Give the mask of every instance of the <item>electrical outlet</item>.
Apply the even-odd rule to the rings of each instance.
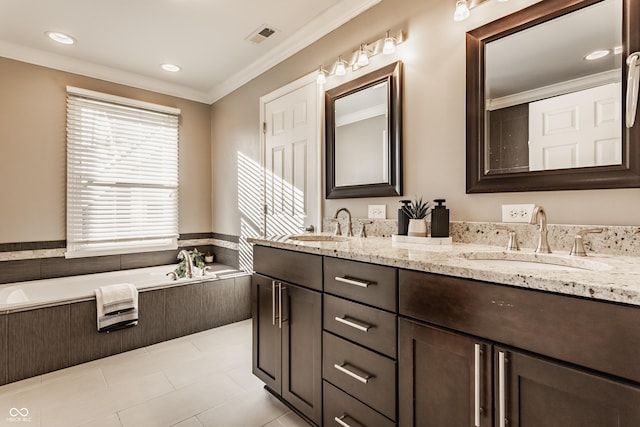
[[[368,218],[371,219],[386,219],[386,205],[368,205]]]
[[[502,222],[517,223],[529,223],[532,217],[533,211],[536,205],[534,204],[508,204],[506,205],[502,205]]]

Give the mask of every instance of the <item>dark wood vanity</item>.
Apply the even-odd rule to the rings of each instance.
[[[258,245],[254,246],[254,275],[252,289],[254,325],[253,371],[274,394],[315,425],[330,426],[564,426],[632,427],[640,424],[640,307],[620,304],[441,275]]]

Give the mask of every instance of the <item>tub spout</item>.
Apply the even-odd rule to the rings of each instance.
[[[189,253],[187,250],[181,250],[178,254],[177,259],[181,260],[184,259],[186,264],[186,269],[185,274],[187,278],[193,278],[194,274],[193,263]]]

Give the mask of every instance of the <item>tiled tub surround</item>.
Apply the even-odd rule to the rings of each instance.
[[[175,250],[82,258],[67,259],[64,257],[66,250],[64,241],[9,243],[0,244],[0,284],[21,281],[34,280],[139,268],[169,264],[176,262],[176,255],[180,249],[191,249],[196,248],[202,252],[210,251],[214,254],[216,261],[239,269],[238,236],[225,235],[214,233],[193,233],[182,236],[178,243],[179,249]]]
[[[261,245],[396,267],[413,270],[515,286],[557,293],[640,306],[640,257],[590,253],[586,258],[569,256],[567,250],[547,255],[535,254],[532,249],[523,249],[518,256],[548,259],[555,263],[588,268],[583,270],[561,271],[550,271],[541,265],[530,262],[530,266],[504,264],[498,269],[489,261],[471,260],[467,258],[500,256],[504,251],[502,246],[494,246],[454,242],[451,246],[419,246],[392,242],[390,238],[371,237],[365,238],[355,237],[343,242],[294,241],[283,238],[250,240]],[[498,237],[502,245],[507,239],[503,231]],[[488,236],[495,231],[487,231]],[[553,250],[553,241],[549,239]],[[635,246],[640,244],[636,239]]]
[[[623,255],[640,257],[640,226],[565,225],[561,224],[548,224],[548,239],[552,252],[560,254],[568,254],[573,245],[574,237],[577,232],[592,228],[603,228],[603,232],[599,234],[589,234],[585,236],[584,241],[585,248],[589,254],[600,254]],[[450,235],[455,243],[465,243],[505,247],[509,237],[506,231],[496,229],[496,225],[506,226],[516,231],[518,242],[521,248],[535,248],[538,241],[538,225],[515,223],[501,223],[458,221],[451,221],[450,226]],[[380,220],[353,218],[353,234],[358,237],[363,223],[367,223],[366,228],[367,235],[371,237],[390,237],[397,232],[397,221],[392,219]],[[332,219],[326,217],[323,221],[323,230],[328,233],[332,233],[335,228],[335,224]],[[347,220],[341,216],[340,221],[342,230],[346,230]],[[427,220],[429,230],[431,225]]]
[[[182,336],[238,321],[250,318],[250,276],[218,263],[212,270],[219,270],[219,278],[209,276],[172,281],[164,274],[176,267],[173,265],[73,277],[71,283],[66,285],[51,282],[64,282],[66,278],[36,281],[19,284],[0,285],[0,294],[8,295],[15,291],[16,304],[6,304],[0,300],[0,385]],[[139,304],[140,318],[138,326],[105,334],[96,331],[96,306],[93,288],[110,283],[134,282],[128,272],[146,278],[139,283]],[[33,295],[33,288],[39,281],[42,286],[40,297]],[[23,285],[23,293],[18,292]]]

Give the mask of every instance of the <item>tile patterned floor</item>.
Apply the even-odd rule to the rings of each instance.
[[[303,420],[263,389],[263,383],[251,374],[251,320],[247,320],[50,373],[0,387],[0,426],[21,427],[211,427],[308,427]]]

